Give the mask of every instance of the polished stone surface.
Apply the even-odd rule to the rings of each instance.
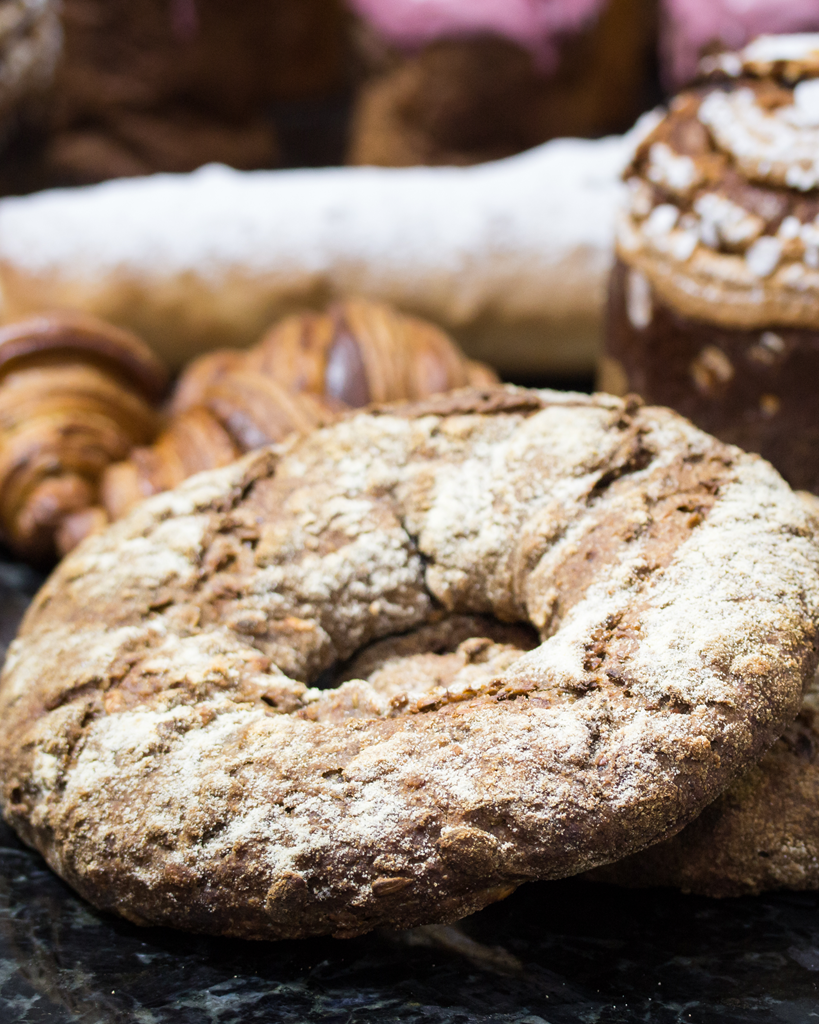
[[[0,553],[0,666],[4,658],[6,649],[13,638],[19,623],[31,598],[42,581],[42,576],[22,564],[11,562]]]
[[[525,886],[513,896],[452,928],[419,929],[398,935],[381,933],[355,940],[260,943],[212,939],[159,929],[141,929],[90,909],[55,877],[35,853],[25,849],[7,828],[0,826],[0,1024],[633,1024],[806,1024],[819,1019],[819,894],[783,894],[721,902],[666,891],[634,892],[574,880]],[[0,560],[0,648],[4,648],[38,579],[35,575]]]

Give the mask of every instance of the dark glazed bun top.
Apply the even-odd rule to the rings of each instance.
[[[630,195],[617,237],[620,254],[627,263],[643,273],[664,300],[682,313],[732,327],[755,328],[773,324],[819,329],[819,35],[762,37],[738,54],[723,54],[703,62],[707,76],[701,85],[676,97],[667,114],[640,146],[626,175]]]

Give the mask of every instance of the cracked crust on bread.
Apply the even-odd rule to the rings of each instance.
[[[0,680],[0,765],[4,816],[58,873],[94,904],[136,921],[253,938],[359,934],[377,926],[402,927],[457,919],[503,896],[528,879],[561,877],[620,858],[678,831],[765,751],[794,717],[816,665],[819,559],[815,519],[766,462],[715,440],[670,411],[615,399],[497,387],[366,412],[204,475],[145,503],[106,532],[90,538],[60,565],[33,603]]]
[[[735,897],[779,889],[808,890],[819,889],[819,831],[816,824],[819,795],[819,680],[814,680],[797,719],[767,753],[678,835],[621,861],[589,872],[590,879],[634,887],[673,886],[686,892],[715,897]]]

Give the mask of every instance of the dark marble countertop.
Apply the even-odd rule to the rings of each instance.
[[[524,886],[509,898],[451,928],[435,927],[397,934],[377,933],[360,939],[265,943],[213,939],[160,929],[142,929],[94,911],[77,897],[4,827],[0,825],[0,1024],[341,1024],[747,1024],[808,1024],[819,1019],[819,893],[786,893],[718,902],[665,890],[635,892],[574,880]],[[0,657],[39,578],[33,573],[0,560]]]

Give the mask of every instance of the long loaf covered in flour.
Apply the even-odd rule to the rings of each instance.
[[[242,173],[212,165],[190,175],[157,175],[0,201],[0,277],[4,320],[45,308],[76,308],[137,331],[176,366],[205,349],[252,344],[275,318],[300,307],[351,294],[367,295],[433,319],[456,335],[471,356],[486,359],[506,372],[583,372],[592,369],[600,335],[606,281],[612,257],[614,216],[631,142],[628,136],[593,141],[559,140],[513,158],[472,168],[344,169]]]

